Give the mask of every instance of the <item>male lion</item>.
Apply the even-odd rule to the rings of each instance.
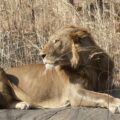
[[[4,72],[1,68],[0,80],[1,84],[0,97],[0,105],[4,107],[16,108],[23,109],[27,109],[31,107],[36,108],[56,108],[63,107],[68,105],[75,106],[80,106],[101,107],[108,108],[111,112],[115,113],[116,111],[119,112],[120,100],[102,92],[104,92],[112,87],[113,82],[112,81],[112,73],[114,65],[113,62],[107,54],[98,46],[96,44],[88,31],[74,26],[68,26],[70,27],[65,27],[61,29],[51,36],[48,42],[41,51],[41,55],[43,59],[44,64],[36,64],[23,66],[9,69]],[[10,93],[8,90],[9,87]]]

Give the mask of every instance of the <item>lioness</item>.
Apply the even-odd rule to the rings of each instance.
[[[102,92],[109,90],[112,86],[114,84],[112,80],[112,76],[114,64],[110,57],[96,44],[91,35],[87,30],[72,26],[68,26],[58,30],[55,34],[51,36],[48,42],[41,51],[41,55],[43,59],[44,64],[36,64],[23,66],[9,69],[5,71],[2,69],[0,71],[1,72],[0,77],[0,106],[10,108],[27,109],[31,107],[36,108],[56,108],[63,107],[68,105],[75,106],[80,106],[101,107],[108,108],[111,112],[115,113],[116,111],[119,112],[120,100]]]

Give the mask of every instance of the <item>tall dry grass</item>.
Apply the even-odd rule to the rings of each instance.
[[[90,6],[92,1],[88,0],[81,1],[83,0],[81,0],[76,3],[76,7],[73,6],[66,1],[68,0],[0,0],[0,66],[4,67],[5,68],[24,64],[33,63],[40,63],[41,59],[39,55],[39,51],[36,47],[40,48],[48,39],[48,36],[52,34],[59,28],[65,25],[69,25],[69,24],[81,26],[87,28],[92,34],[95,40],[103,49],[109,53],[114,60],[115,62],[116,67],[120,68],[120,54],[119,56],[120,48],[120,34],[116,32],[116,27],[118,23],[119,25],[119,16],[118,16],[120,4],[116,3],[116,1],[112,0],[105,0],[105,4],[103,4],[103,12],[101,16],[101,14],[99,6],[95,0],[92,0],[94,4],[94,8],[92,11]],[[79,11],[76,11],[78,7],[83,8]]]

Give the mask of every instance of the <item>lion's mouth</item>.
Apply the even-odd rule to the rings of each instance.
[[[43,64],[44,63],[46,68],[49,69],[51,69],[55,67],[55,66],[54,62],[51,61],[46,59],[45,57],[43,60]]]
[[[58,65],[69,65],[71,63],[69,61],[65,59],[61,59],[51,60],[44,58],[43,61],[44,65],[45,63],[46,68],[53,68]]]
[[[44,65],[45,64],[54,64],[54,62],[45,58],[43,60]]]
[[[52,69],[56,66],[54,64],[45,64],[46,69]]]

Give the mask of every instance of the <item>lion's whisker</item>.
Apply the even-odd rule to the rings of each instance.
[[[85,47],[81,47],[80,49],[77,49],[78,52],[85,52],[90,50],[90,49],[94,50],[92,48],[94,47],[95,49],[95,46],[91,46],[84,48]],[[54,61],[57,61],[61,59],[61,58],[67,54],[68,54],[72,51],[70,50],[60,56]]]

